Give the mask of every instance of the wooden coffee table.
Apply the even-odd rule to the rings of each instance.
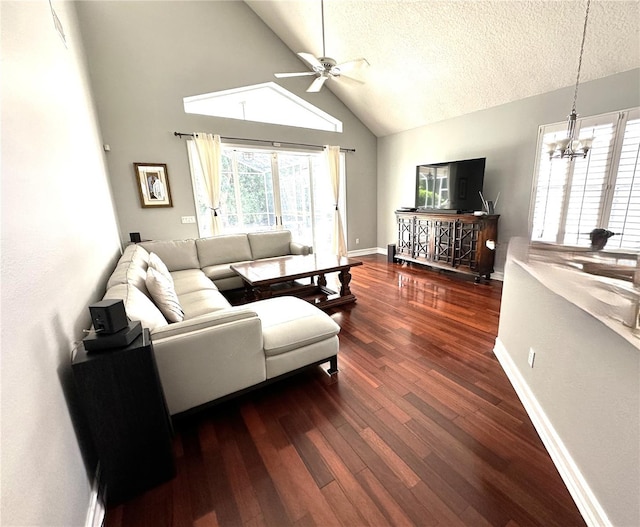
[[[331,255],[311,254],[309,255],[294,255],[239,264],[234,264],[229,267],[241,277],[245,285],[245,299],[249,301],[284,295],[294,295],[305,299],[323,309],[334,306],[356,301],[356,297],[351,291],[349,285],[351,280],[350,267],[362,265],[362,262],[350,258]],[[326,274],[337,272],[340,283],[340,291],[336,292],[327,287]],[[307,284],[300,281],[306,278],[311,278]]]

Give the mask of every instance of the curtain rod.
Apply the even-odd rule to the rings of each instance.
[[[272,146],[282,146],[280,145],[298,146],[316,148],[321,148],[322,150],[323,146],[310,144],[298,143],[282,141],[275,141],[256,139],[239,138],[229,137],[221,137],[221,139],[229,141],[245,141],[259,143],[266,143]],[[193,133],[174,132],[174,136],[182,138],[184,136],[194,137],[196,135]],[[340,147],[340,151],[345,152],[355,152],[355,149],[345,148]]]

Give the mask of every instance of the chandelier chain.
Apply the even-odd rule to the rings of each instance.
[[[581,70],[583,54],[586,35],[587,24],[588,20],[590,6],[591,0],[587,0],[587,4],[582,38],[580,53],[579,58],[577,75],[572,108],[574,113],[576,109],[576,104]]]

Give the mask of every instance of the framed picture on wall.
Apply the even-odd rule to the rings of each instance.
[[[134,167],[136,175],[136,181],[140,199],[141,206],[144,208],[165,207],[173,207],[172,203],[167,168],[166,164],[152,163],[134,163]]]

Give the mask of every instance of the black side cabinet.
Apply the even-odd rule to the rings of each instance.
[[[175,476],[175,467],[172,446],[173,431],[157,369],[149,329],[144,329],[141,335],[130,345],[125,348],[89,353],[80,345],[72,361],[72,369],[80,401],[86,416],[101,466],[102,484],[106,483],[106,499],[110,505],[119,503]]]

